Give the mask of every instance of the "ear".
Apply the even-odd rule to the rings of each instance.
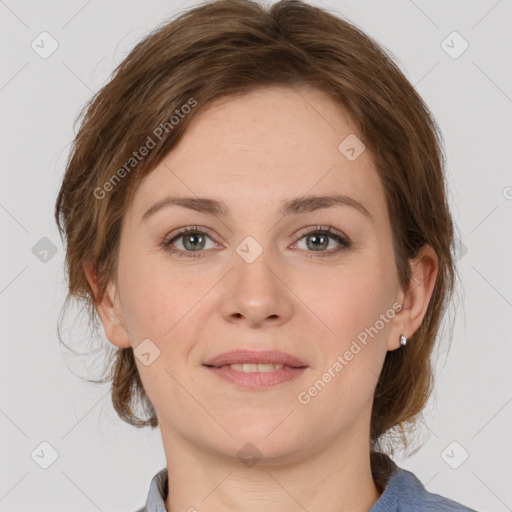
[[[400,336],[403,335],[409,339],[417,330],[420,326],[426,313],[434,288],[439,269],[438,260],[436,253],[430,245],[424,245],[419,251],[416,257],[410,261],[411,271],[411,277],[410,282],[406,290],[401,290],[399,295],[396,300],[402,305],[402,309],[396,313],[388,342],[388,350],[394,350],[401,347],[400,342]]]
[[[127,348],[131,347],[130,337],[126,328],[124,318],[121,312],[121,308],[116,303],[116,294],[117,292],[115,284],[111,282],[108,286],[106,292],[101,300],[97,305],[97,310],[102,322],[107,339],[113,344],[121,348]],[[83,267],[88,282],[96,299],[98,296],[98,284],[97,275],[92,264],[84,264]]]

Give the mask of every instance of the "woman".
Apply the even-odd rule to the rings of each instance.
[[[454,285],[453,225],[446,197],[442,153],[437,127],[421,98],[382,49],[359,29],[323,10],[298,1],[280,1],[266,9],[252,1],[221,0],[198,6],[159,28],[138,44],[121,64],[110,82],[90,101],[72,150],[56,205],[56,220],[67,243],[68,296],[82,299],[101,319],[106,337],[118,349],[112,362],[112,401],[121,419],[135,426],[160,427],[168,466],[154,476],[144,511],[211,510],[349,511],[354,512],[472,510],[426,490],[414,474],[398,467],[384,451],[392,453],[391,434],[400,434],[404,445],[430,394],[432,377],[429,358]],[[145,420],[134,413],[138,402],[144,408]]]

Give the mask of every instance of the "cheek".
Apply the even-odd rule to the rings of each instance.
[[[146,337],[156,341],[159,347],[175,329],[174,327],[190,310],[197,299],[194,284],[191,279],[187,279],[177,270],[170,272],[169,267],[155,262],[142,253],[136,253],[122,266],[120,261],[119,274],[123,284],[122,294],[131,334],[136,344]]]
[[[377,265],[371,265],[362,260],[361,264],[329,269],[323,275],[319,272],[313,280],[311,274],[306,274],[297,283],[297,294],[310,311],[321,329],[327,329],[330,338],[334,337],[338,340],[345,341],[355,336],[362,330],[375,322],[391,305],[386,303],[389,296],[389,291],[386,284],[382,279],[382,273]]]
[[[304,283],[303,292],[308,297],[304,300],[322,321],[317,323],[326,335],[317,336],[317,341],[322,347],[319,365],[315,370],[315,377],[324,382],[332,382],[317,404],[352,408],[354,414],[371,399],[386,352],[386,342],[391,320],[394,316],[390,291],[390,278],[376,257],[371,263],[367,260],[355,265],[330,273],[329,279],[324,279],[324,287],[313,287]],[[323,324],[329,327],[326,331]]]
[[[134,297],[132,313],[134,332],[153,339],[162,349],[168,345],[168,340],[174,337],[180,330],[184,319],[193,307],[195,295],[190,293],[187,294],[177,289],[176,284],[167,286],[161,281],[153,283],[145,281],[146,290]]]
[[[305,301],[324,323],[318,322],[319,326],[328,325],[327,336],[318,336],[316,341],[322,348],[318,366],[311,379],[312,409],[321,417],[328,411],[343,411],[343,422],[355,417],[366,407],[370,407],[375,388],[386,351],[386,337],[394,311],[388,303],[389,292],[386,288],[386,282],[382,280],[379,266],[370,267],[365,265],[359,272],[353,266],[349,272],[332,273],[331,277],[320,290],[304,287],[304,293],[308,293],[308,297]],[[381,314],[385,316],[385,321],[381,320]]]

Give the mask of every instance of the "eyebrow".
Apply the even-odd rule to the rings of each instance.
[[[295,198],[285,201],[278,212],[282,216],[294,215],[312,212],[319,209],[330,208],[336,206],[347,206],[355,209],[368,218],[373,221],[371,214],[368,210],[361,202],[356,199],[346,195],[328,195],[316,196],[312,195]],[[168,196],[157,202],[146,211],[141,218],[141,223],[152,216],[158,211],[164,208],[177,206],[212,215],[226,217],[230,215],[230,210],[226,203],[212,198],[184,196]]]

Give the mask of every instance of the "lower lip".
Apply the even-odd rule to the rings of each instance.
[[[220,377],[248,389],[261,389],[277,385],[298,378],[308,367],[294,368],[296,367],[283,367],[282,369],[271,372],[244,372],[234,370],[228,366],[220,367],[214,367],[204,366]]]

